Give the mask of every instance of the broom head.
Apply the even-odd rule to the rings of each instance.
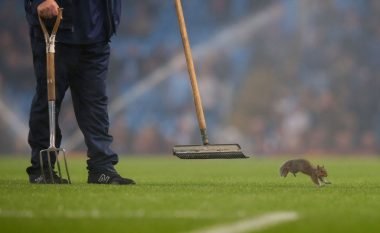
[[[241,149],[240,145],[236,144],[208,144],[206,145],[177,145],[173,147],[173,155],[174,155],[182,159],[231,159],[246,158],[250,157],[245,156]]]

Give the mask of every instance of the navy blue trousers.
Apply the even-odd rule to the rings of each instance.
[[[58,43],[57,41],[55,58],[56,80],[56,147],[60,147],[62,136],[60,128],[58,124],[58,118],[62,101],[67,90],[70,89],[72,98],[75,115],[79,126],[83,134],[88,151],[87,169],[91,172],[114,171],[114,166],[118,161],[118,155],[109,148],[113,138],[108,132],[109,128],[109,121],[107,109],[108,99],[106,92],[106,81],[110,52],[109,42],[104,42],[87,45],[73,45]],[[27,168],[28,174],[40,173],[39,151],[49,147],[49,122],[46,77],[46,65],[45,42],[32,36],[31,40],[35,75],[37,84],[35,94],[32,102],[29,121],[29,125],[30,129],[28,137],[28,141],[32,151],[31,162],[31,166]],[[52,162],[53,168],[56,160],[56,159],[53,155]],[[47,159],[44,158],[44,167],[47,167]]]

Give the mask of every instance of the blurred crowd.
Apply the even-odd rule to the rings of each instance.
[[[377,153],[379,148],[380,128],[380,106],[379,97],[380,80],[378,76],[380,57],[380,28],[376,25],[379,19],[380,5],[378,1],[360,1],[332,0],[326,1],[299,1],[296,5],[290,1],[284,4],[288,16],[285,21],[267,29],[267,33],[262,33],[254,46],[257,47],[257,60],[253,62],[253,68],[245,86],[247,91],[242,91],[246,103],[240,105],[242,114],[240,116],[247,125],[245,132],[257,153],[332,153],[338,154],[357,153]],[[256,107],[249,101],[255,98]],[[295,7],[298,13],[293,15]],[[251,109],[245,109],[250,103]]]
[[[275,7],[282,10],[282,18],[267,25],[251,35],[243,42],[229,43],[224,50],[209,50],[205,56],[195,62],[211,141],[217,143],[240,143],[247,153],[259,155],[292,153],[375,154],[379,152],[380,138],[380,80],[377,76],[380,68],[380,29],[377,25],[380,19],[380,2],[375,0],[360,1],[350,0],[325,0],[321,1],[301,0],[182,0],[192,48],[205,44],[222,30],[239,26],[239,22]],[[200,140],[186,67],[184,66],[172,72],[162,81],[126,105],[123,111],[111,117],[114,149],[121,153],[135,154],[168,153],[174,144],[199,144]],[[113,50],[109,74],[110,103],[123,94],[134,91],[137,85],[147,79],[151,73],[167,65],[182,49],[174,5],[171,0],[151,0],[141,1],[125,0],[123,4],[123,17],[117,36],[111,41]],[[22,2],[17,1],[1,1],[0,45],[2,52],[0,56],[0,99],[27,124],[29,107],[34,87],[32,60]],[[17,137],[11,133],[10,125],[0,117],[1,140],[0,152],[24,152]],[[69,137],[77,128],[69,97],[65,99],[60,120],[64,137]],[[82,143],[78,150],[85,148]]]

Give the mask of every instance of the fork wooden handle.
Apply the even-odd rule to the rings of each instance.
[[[55,77],[55,54],[50,52],[49,51],[46,55],[47,59],[47,87],[48,97],[48,101],[55,101],[56,99]]]
[[[41,17],[39,15],[39,20],[42,31],[43,31],[46,45],[46,61],[47,79],[47,83],[48,101],[55,101],[56,99],[55,77],[55,37],[59,27],[62,17],[62,13],[63,9],[59,8],[57,17],[54,26],[50,35],[49,34],[47,29]]]

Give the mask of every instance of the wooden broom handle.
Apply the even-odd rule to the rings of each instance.
[[[177,13],[180,30],[183,45],[186,59],[187,67],[190,79],[196,111],[199,127],[201,131],[203,143],[208,144],[206,129],[206,123],[203,110],[201,98],[197,82],[197,80],[193,61],[191,49],[188,36],[182,7],[181,0],[175,0],[176,11]]]

